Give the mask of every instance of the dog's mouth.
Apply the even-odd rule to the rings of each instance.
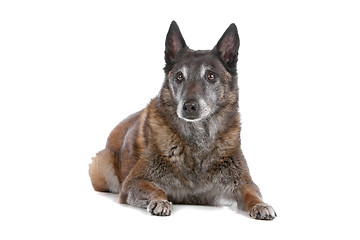
[[[201,120],[204,118],[186,118],[178,116],[180,117],[180,118],[188,122],[196,122]]]
[[[194,115],[196,114],[188,114],[183,111],[178,112],[177,114],[179,118],[189,122],[194,122],[199,121],[203,119],[203,117],[202,117],[198,114]]]

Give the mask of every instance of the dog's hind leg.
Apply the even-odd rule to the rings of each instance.
[[[108,192],[119,193],[121,188],[121,184],[118,177],[116,173],[118,169],[118,164],[116,155],[108,149],[104,149],[96,154],[96,156],[92,158],[92,162],[89,166],[89,173],[92,183],[94,190],[104,192]]]

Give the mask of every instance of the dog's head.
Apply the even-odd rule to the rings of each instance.
[[[206,118],[216,112],[226,104],[230,103],[229,99],[231,92],[236,91],[236,103],[230,104],[237,104],[237,85],[236,68],[238,52],[240,42],[237,30],[235,24],[231,24],[212,50],[198,51],[191,50],[186,44],[178,26],[173,20],[167,35],[165,45],[165,57],[166,65],[164,69],[166,74],[165,85],[170,90],[171,96],[176,104],[175,109],[178,117],[186,121],[198,121]]]

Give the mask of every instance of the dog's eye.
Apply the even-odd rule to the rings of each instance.
[[[215,82],[216,77],[215,76],[213,73],[208,73],[207,75],[207,79],[211,82]]]
[[[179,71],[176,75],[176,78],[179,83],[183,81],[184,79],[184,77],[182,73],[180,72]]]

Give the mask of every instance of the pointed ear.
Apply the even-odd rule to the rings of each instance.
[[[176,22],[172,21],[166,38],[165,47],[165,60],[167,65],[172,65],[179,54],[186,46],[185,40],[183,38],[179,28]]]
[[[238,57],[238,50],[240,45],[240,41],[236,25],[233,22],[227,29],[216,45],[213,50],[219,57],[220,59],[229,70],[235,70]]]

